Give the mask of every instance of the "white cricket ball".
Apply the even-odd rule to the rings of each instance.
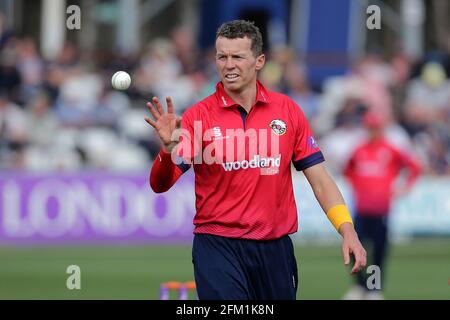
[[[111,82],[114,89],[119,90],[124,90],[128,89],[131,83],[131,78],[129,74],[127,72],[123,71],[117,71],[112,77]]]

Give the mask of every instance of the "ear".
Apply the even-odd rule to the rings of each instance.
[[[265,63],[265,56],[266,55],[263,54],[259,55],[256,59],[256,67],[255,67],[257,71],[261,70],[263,67]]]

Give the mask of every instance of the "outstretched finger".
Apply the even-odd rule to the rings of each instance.
[[[162,106],[158,98],[156,97],[155,96],[152,100],[154,104],[155,104],[158,111],[160,115],[163,115],[164,113],[164,111]]]
[[[362,259],[361,258],[362,262],[362,264],[361,262],[363,268],[366,267],[367,263],[366,251],[364,249],[361,253]]]
[[[354,265],[351,271],[352,274],[355,273],[359,272],[362,268],[361,262],[357,260]]]
[[[345,245],[342,249],[343,257],[345,266],[346,264],[347,266],[350,262],[350,249],[346,246]]]
[[[169,114],[173,113],[174,111],[173,101],[172,101],[171,97],[166,97],[167,109]]]
[[[360,253],[358,254],[354,254],[355,260],[354,266],[353,267],[351,271],[351,273],[355,273],[361,271],[365,265],[365,263],[363,255]]]
[[[158,120],[160,116],[161,115],[157,112],[152,104],[153,103],[148,102],[146,105],[150,112],[156,120]]]
[[[156,129],[156,122],[153,120],[147,117],[146,116],[145,121],[151,125],[152,127]]]

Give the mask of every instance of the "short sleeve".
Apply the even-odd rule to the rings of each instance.
[[[296,104],[292,102],[293,113],[294,117],[293,122],[296,127],[294,141],[294,148],[292,157],[292,161],[297,171],[302,171],[321,162],[325,161],[324,157],[316,141],[311,128],[301,109]]]

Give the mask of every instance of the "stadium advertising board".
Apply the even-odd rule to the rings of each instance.
[[[192,221],[195,211],[194,185],[192,171],[185,174],[170,191],[162,194],[153,193],[148,184],[147,173],[131,174],[115,174],[100,172],[42,175],[19,173],[3,174],[0,178],[0,242],[5,243],[48,243],[55,244],[122,241],[137,242],[185,242],[191,240],[193,227]],[[450,226],[450,183],[450,179],[435,179],[423,178],[410,195],[395,202],[390,220],[392,236],[408,236],[420,234],[450,234]],[[337,240],[338,236],[323,214],[303,176],[294,175],[294,186],[299,216],[299,232],[294,236],[294,240]],[[340,187],[350,206],[352,202],[348,189],[344,182],[338,179]]]

